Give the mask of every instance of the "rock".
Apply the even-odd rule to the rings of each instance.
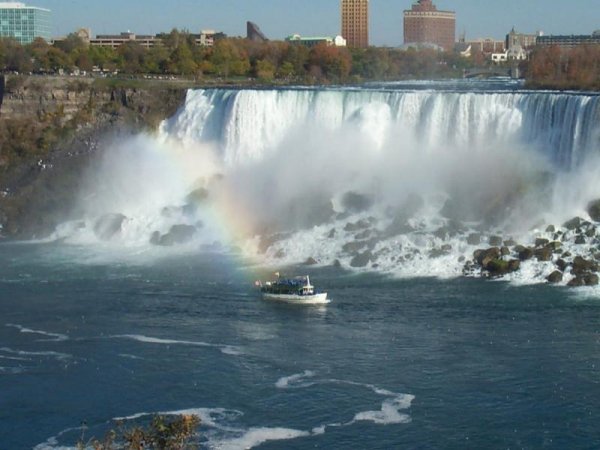
[[[196,227],[189,225],[185,225],[181,224],[172,226],[168,233],[161,236],[158,240],[157,245],[162,246],[171,246],[184,244],[192,240],[195,235],[197,231]],[[154,239],[154,233],[153,236]]]
[[[496,247],[494,247],[487,249],[480,249],[475,251],[473,255],[475,262],[484,268],[491,260],[499,259],[501,255],[500,249]]]
[[[554,284],[559,283],[563,281],[563,273],[559,271],[553,271],[546,279],[549,283]]]
[[[506,256],[510,255],[510,249],[508,247],[504,246],[501,249],[501,254],[502,256]]]
[[[508,262],[501,259],[491,259],[483,268],[488,271],[492,276],[501,276],[507,274],[509,271],[509,267]]]
[[[538,247],[543,247],[549,244],[550,241],[547,239],[541,238],[537,238],[535,241],[535,247],[540,248]]]
[[[451,253],[452,247],[451,245],[445,245],[441,247],[442,248],[430,250],[429,256],[430,258],[435,259],[444,256],[446,256]]]
[[[548,242],[547,247],[551,248],[554,252],[560,252],[560,251],[562,247],[562,243],[559,241],[553,241],[549,243]]]
[[[537,249],[533,252],[538,261],[551,261],[553,256],[553,251],[551,247],[545,246],[547,247]]]
[[[386,229],[383,233],[383,237],[387,238],[399,235],[406,234],[410,233],[415,231],[415,228],[411,226],[406,218],[399,216],[398,215]]]
[[[351,260],[350,266],[355,268],[359,268],[366,267],[369,263],[370,262],[374,262],[374,257],[370,250],[365,252],[357,255]]]
[[[556,229],[554,225],[550,225],[546,228],[546,232],[549,233],[555,233],[556,231]]]
[[[345,227],[344,228],[345,231],[352,232],[363,230],[370,227],[370,224],[368,220],[362,219],[355,223],[347,223]]]
[[[563,258],[568,258],[572,256],[571,252],[567,251],[568,252],[564,252],[561,256]]]
[[[511,272],[517,272],[519,269],[520,271],[521,261],[517,259],[513,259],[508,261],[509,265],[508,265],[510,273]]]
[[[364,240],[368,238],[369,238],[372,233],[370,229],[369,231],[368,229],[362,232],[355,235],[355,239],[358,240]]]
[[[200,204],[204,202],[209,196],[209,192],[207,189],[203,188],[198,188],[187,195],[185,199],[186,203],[193,203]]]
[[[507,247],[513,247],[518,244],[516,242],[512,239],[507,239],[509,240],[505,240],[503,244]]]
[[[152,234],[149,242],[154,245],[159,245],[161,236],[159,231],[154,231]]]
[[[578,245],[582,245],[586,243],[586,240],[584,236],[580,234],[576,236],[574,243]]]
[[[351,253],[349,254],[355,253],[366,247],[370,249],[372,249],[375,245],[375,241],[352,241],[354,242],[349,242],[345,244],[342,248],[342,250],[346,253]]]
[[[123,214],[116,214],[106,214],[97,219],[93,227],[96,237],[102,240],[109,240],[113,238],[116,234],[120,233],[122,229],[122,225],[126,218]]]
[[[526,247],[525,247],[520,251],[518,252],[518,256],[520,261],[525,261],[529,260],[533,258],[535,254],[533,249]]]
[[[304,263],[305,266],[309,266],[318,264],[318,261],[312,257],[309,257]]]
[[[599,269],[598,264],[594,261],[589,261],[580,256],[576,256],[573,261],[572,266],[572,271],[571,269],[572,274],[577,275],[582,274],[588,272],[598,272]]]
[[[600,280],[597,274],[588,273],[584,273],[578,275],[568,283],[569,288],[570,287],[593,286],[598,285]]]
[[[449,235],[448,229],[445,227],[441,227],[433,233],[434,236],[441,240],[445,240],[448,239]]]
[[[462,255],[458,258],[458,262],[461,263],[465,262],[466,261],[466,257],[463,255]]]
[[[347,211],[355,213],[365,211],[369,209],[373,204],[373,199],[369,196],[361,194],[351,191],[349,191],[342,197],[341,202],[343,208]]]
[[[600,199],[593,201],[589,203],[587,207],[587,211],[591,218],[596,222],[600,222]]]
[[[494,259],[489,261],[484,268],[486,270],[494,277],[501,276],[518,271],[520,268],[520,261],[514,260],[507,261],[500,259]]]
[[[335,238],[336,234],[336,230],[335,229],[331,229],[330,232],[329,232],[327,237],[330,239],[331,239]]]
[[[342,267],[341,263],[337,258],[335,261],[334,259],[332,266],[336,268],[340,268]]]
[[[585,233],[585,236],[591,238],[596,236],[596,229],[593,227],[591,227],[587,229]]]
[[[580,227],[582,222],[582,220],[580,217],[576,217],[568,221],[563,224],[563,227],[568,229],[569,230],[574,230]]]
[[[285,252],[281,249],[280,249],[275,253],[274,257],[277,259],[281,259],[285,257]]]
[[[467,238],[467,243],[470,245],[479,245],[481,242],[481,234],[477,233],[471,233]]]
[[[556,261],[556,265],[563,273],[569,265],[564,259],[560,259]]]
[[[503,245],[503,239],[499,236],[490,236],[489,240],[489,244],[494,247],[498,247]]]
[[[572,287],[578,287],[585,286],[585,282],[583,278],[579,276],[578,276],[574,278],[567,284],[567,286]]]
[[[588,273],[590,274],[585,274],[583,278],[586,286],[596,286],[599,284],[600,280],[599,276],[596,274]]]

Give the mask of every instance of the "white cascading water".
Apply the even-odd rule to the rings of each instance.
[[[119,213],[126,216],[119,235],[110,238],[120,245],[147,246],[153,232],[164,234],[177,223],[199,228],[194,243],[233,245],[274,264],[292,264],[311,258],[322,264],[338,263],[347,268],[357,253],[367,248],[375,256],[361,268],[411,276],[457,276],[476,247],[465,243],[468,233],[496,234],[521,240],[525,244],[544,234],[545,224],[560,224],[575,215],[585,216],[586,203],[600,196],[600,184],[594,176],[600,166],[600,95],[514,91],[452,92],[362,88],[354,89],[208,90],[189,91],[182,110],[162,124],[158,137],[141,137],[108,150],[83,196],[87,226],[70,224],[57,233],[73,242],[94,241],[93,224],[102,214]],[[526,263],[519,275],[523,281],[542,281],[551,267]],[[189,208],[188,193],[204,188],[209,196],[196,208]],[[457,220],[462,223],[459,231],[446,237],[438,230]],[[348,194],[361,204],[349,204]]]

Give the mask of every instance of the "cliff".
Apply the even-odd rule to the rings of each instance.
[[[76,213],[71,208],[77,195],[84,171],[91,159],[104,149],[103,140],[129,134],[154,130],[162,120],[174,114],[183,101],[188,86],[163,83],[146,83],[108,82],[104,80],[39,77],[6,76],[0,79],[0,237],[22,239],[43,237],[54,230],[55,226]]]

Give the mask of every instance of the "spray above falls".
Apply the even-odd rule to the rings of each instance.
[[[600,186],[594,177],[600,146],[600,97],[591,95],[502,91],[461,92],[456,91],[371,89],[189,90],[185,104],[175,116],[163,122],[158,137],[141,137],[108,149],[83,197],[83,210],[94,199],[86,213],[90,240],[99,220],[121,222],[109,228],[109,240],[125,241],[126,245],[198,244],[232,246],[278,264],[310,260],[419,275],[460,274],[464,264],[457,262],[472,255],[470,235],[481,234],[483,243],[492,235],[528,236],[529,230],[541,224],[560,224],[574,215],[584,215],[587,203],[600,195]],[[404,264],[408,255],[423,262],[423,271],[418,264]],[[100,180],[108,180],[112,189],[99,189]]]

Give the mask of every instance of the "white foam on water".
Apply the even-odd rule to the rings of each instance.
[[[80,450],[76,447],[60,445],[58,440],[64,435],[68,433],[75,431],[81,431],[80,427],[75,428],[69,428],[62,431],[58,434],[49,438],[44,442],[33,447],[33,450]]]
[[[135,360],[144,360],[144,358],[135,355],[127,354],[119,354],[118,356],[122,357],[123,358]]]
[[[174,345],[193,346],[200,347],[217,348],[224,354],[234,356],[243,354],[242,350],[238,347],[229,345],[219,344],[215,344],[199,341],[195,341],[177,340],[160,338],[150,337],[142,335],[116,335],[108,337],[112,339],[128,339],[143,343],[146,343],[162,345]]]
[[[307,387],[316,384],[311,382],[305,382],[304,380],[316,376],[315,372],[308,370],[304,371],[304,372],[281,378],[276,382],[275,386],[280,389],[296,388],[303,387]]]
[[[374,393],[381,396],[387,397],[382,403],[380,411],[363,411],[356,413],[353,419],[349,422],[342,424],[338,423],[326,424],[313,428],[313,434],[322,434],[329,427],[349,426],[359,421],[370,421],[378,424],[387,425],[408,423],[412,420],[410,415],[400,412],[410,408],[415,397],[410,394],[397,393],[374,385],[345,380],[335,379],[315,379],[316,373],[309,370],[304,371],[304,372],[281,378],[275,384],[278,389],[298,389],[310,387],[314,385],[330,384],[362,387],[370,390]],[[310,378],[310,382],[305,381]]]
[[[59,342],[68,340],[70,338],[66,335],[57,333],[53,333],[40,330],[36,330],[24,327],[24,326],[16,324],[6,324],[7,327],[18,329],[21,333],[32,334],[37,334],[50,337],[51,339],[39,340],[39,342]]]
[[[33,352],[29,351],[16,350],[4,347],[0,348],[0,352],[18,355],[21,356],[44,357],[54,358],[60,360],[72,358],[72,355],[64,353],[57,352],[51,351]]]
[[[211,448],[222,450],[241,450],[253,448],[266,442],[288,440],[311,436],[310,432],[284,428],[270,428],[264,427],[262,428],[252,428],[248,430],[240,437],[228,439],[213,441],[208,445]]]
[[[382,404],[381,411],[365,411],[357,413],[354,418],[354,421],[370,421],[375,423],[384,425],[395,424],[401,424],[410,423],[412,419],[411,419],[410,415],[399,412],[401,411],[410,408],[411,404],[415,397],[411,395],[400,395],[391,399],[386,399]]]
[[[27,370],[26,369],[21,367],[1,367],[0,365],[0,374],[15,375],[23,373]]]

